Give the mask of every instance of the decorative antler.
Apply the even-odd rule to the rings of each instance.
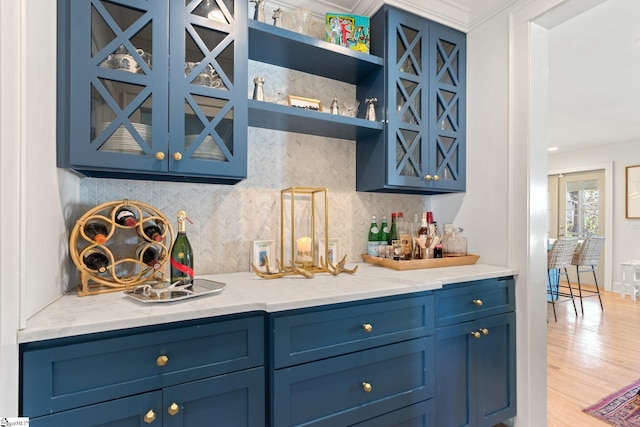
[[[271,272],[269,266],[269,262],[268,257],[265,257],[265,262],[266,272],[264,272],[259,269],[252,263],[251,264],[252,269],[255,274],[262,278],[269,279],[273,279],[287,276],[296,275],[300,275],[306,278],[314,278],[314,273],[303,268],[297,266],[292,262],[292,267],[283,267],[279,260],[275,260],[278,266],[278,272]]]
[[[345,269],[346,259],[346,254],[335,266],[330,262],[325,263],[323,257],[320,258],[321,264],[324,269],[333,275],[337,275],[343,272],[349,274],[353,274],[358,270],[358,265],[352,269]]]

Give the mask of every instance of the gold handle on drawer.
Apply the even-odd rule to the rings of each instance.
[[[155,157],[158,161],[161,161],[165,159],[165,153],[160,151],[158,152],[156,152]]]
[[[441,178],[437,175],[434,175],[433,178],[434,181],[437,181]]]
[[[474,299],[473,302],[476,306],[480,307],[484,305],[483,304],[482,300],[478,299]]]
[[[179,152],[175,152],[173,155],[174,160],[176,161],[180,161],[182,158],[182,154]]]
[[[156,415],[154,411],[153,410],[149,410],[145,415],[144,418],[144,422],[149,424],[153,422],[156,418]]]
[[[372,391],[372,387],[370,383],[364,382],[363,381],[362,386],[364,391],[368,393]]]
[[[168,413],[172,416],[176,415],[179,412],[180,408],[177,403],[172,403],[169,407],[168,409]]]
[[[473,337],[477,339],[481,338],[481,333],[478,331],[473,331],[469,333],[473,336]]]
[[[487,335],[489,334],[489,330],[486,328],[481,328],[480,331],[483,335]]]
[[[156,360],[156,362],[157,366],[161,367],[166,365],[167,364],[169,360],[167,356],[165,355],[160,355]]]
[[[431,175],[427,175],[423,178],[427,181],[428,181],[432,180],[432,176]]]
[[[368,323],[366,323],[362,325],[364,332],[369,333],[372,331],[372,325]]]

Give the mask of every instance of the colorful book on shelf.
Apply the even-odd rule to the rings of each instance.
[[[326,15],[326,41],[358,51],[366,53],[370,52],[370,19],[369,17],[340,13],[332,13],[328,12]]]

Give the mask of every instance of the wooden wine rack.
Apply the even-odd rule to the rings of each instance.
[[[164,281],[166,273],[166,266],[174,236],[170,221],[159,211],[147,204],[135,201],[124,200],[104,203],[88,211],[77,221],[70,235],[70,255],[80,274],[80,283],[77,287],[77,295],[84,296],[125,290],[150,281]],[[84,262],[84,256],[95,250],[104,253],[110,261],[104,274],[87,267]],[[105,243],[101,245],[85,234],[85,225],[93,221],[102,222],[108,230]],[[126,207],[136,214],[137,221],[136,226],[130,227],[118,224],[115,219],[116,212],[122,207]],[[155,221],[162,230],[162,242],[157,242],[147,237],[142,230],[148,221]],[[144,251],[151,247],[155,248],[159,253],[158,260],[162,266],[157,270],[143,261]]]

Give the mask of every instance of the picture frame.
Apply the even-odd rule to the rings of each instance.
[[[262,272],[267,272],[267,266],[265,261],[268,257],[269,263],[269,268],[272,272],[276,269],[275,248],[275,240],[261,240],[257,241],[253,241],[250,263]]]
[[[359,52],[370,53],[370,17],[343,13],[327,12],[325,15],[325,40],[330,43],[345,47]]]
[[[340,238],[329,238],[328,249],[328,260],[324,260],[335,264],[340,261]],[[324,259],[325,247],[325,238],[319,238],[318,243],[317,259],[316,260],[317,265],[320,265],[320,259],[321,255]]]
[[[635,165],[625,167],[625,219],[640,219],[640,165]]]
[[[289,106],[311,110],[316,111],[322,111],[322,102],[318,99],[308,98],[292,95],[288,95],[288,102]]]

